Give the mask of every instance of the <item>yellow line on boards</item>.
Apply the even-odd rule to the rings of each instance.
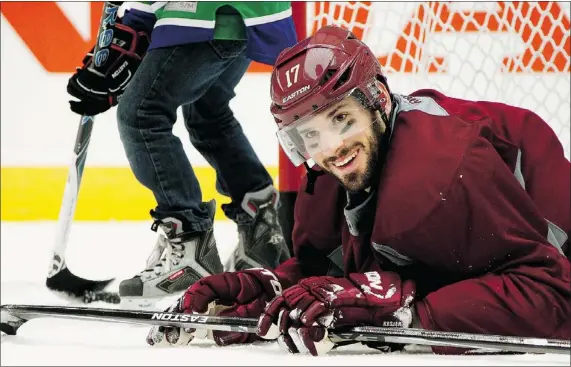
[[[75,216],[76,220],[102,221],[111,220],[151,220],[149,213],[156,205],[153,194],[138,182],[129,167],[89,167],[85,168],[81,184]],[[2,167],[0,173],[1,221],[57,220],[68,172],[68,167]],[[209,167],[196,167],[195,172],[200,182],[204,201],[214,198],[217,202],[216,220],[227,220],[220,208],[220,204],[230,202],[229,198],[221,195],[215,191],[215,171]],[[266,167],[277,185],[277,167]]]

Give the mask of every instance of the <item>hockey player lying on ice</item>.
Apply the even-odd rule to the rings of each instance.
[[[209,276],[192,285],[171,311],[206,313],[210,303],[231,306],[218,314],[259,318],[258,335],[214,331],[214,340],[220,345],[250,342],[260,338],[274,339],[290,353],[326,354],[333,346],[327,337],[326,328],[363,325],[425,328],[433,330],[567,339],[571,337],[569,325],[571,310],[570,263],[566,256],[570,226],[570,165],[557,138],[547,124],[531,111],[491,102],[472,102],[451,98],[433,90],[420,90],[407,97],[391,93],[380,65],[371,50],[348,31],[329,26],[280,54],[271,78],[272,113],[279,127],[278,138],[295,165],[311,159],[318,166],[309,170],[297,198],[294,236],[295,256],[273,270],[252,269]],[[197,334],[192,330],[154,328],[150,331],[147,341],[152,345],[160,343],[187,344]],[[461,349],[434,347],[436,353],[464,353]]]

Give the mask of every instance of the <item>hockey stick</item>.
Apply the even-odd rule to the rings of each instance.
[[[248,318],[197,315],[178,313],[75,307],[53,306],[6,305],[0,307],[1,315],[0,330],[10,335],[15,335],[20,327],[29,320],[36,318],[48,317],[118,323],[167,326],[239,332],[256,333],[258,319]],[[336,343],[347,341],[389,343],[412,344],[432,346],[442,346],[466,348],[479,348],[513,352],[534,353],[571,354],[571,341],[548,339],[446,332],[432,331],[419,329],[391,328],[361,326],[345,330],[329,329],[329,338]]]
[[[98,281],[86,279],[77,276],[69,270],[65,261],[65,254],[67,246],[69,230],[74,217],[78,195],[94,121],[94,117],[85,115],[81,117],[74,147],[74,152],[68,175],[58,219],[58,225],[53,253],[46,282],[48,288],[57,291],[62,291],[78,297],[83,296],[84,303],[96,300],[102,300],[117,303],[119,298],[112,293],[105,292],[97,293],[106,287],[113,279]],[[95,68],[104,65],[108,58],[110,45],[113,39],[113,27],[116,21],[118,9],[123,2],[105,2],[97,37],[97,41],[93,51],[93,62],[90,68],[95,72]]]

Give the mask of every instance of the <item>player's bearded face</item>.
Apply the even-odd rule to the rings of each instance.
[[[375,119],[375,115],[371,110],[366,108],[354,98],[350,97],[335,104],[324,111],[313,117],[298,130],[303,139],[308,152],[317,165],[337,177],[347,190],[356,191],[364,189],[370,186],[372,176],[378,161],[379,144],[382,134],[381,123]]]

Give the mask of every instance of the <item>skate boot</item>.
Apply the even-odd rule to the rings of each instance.
[[[154,249],[147,262],[147,268],[133,278],[122,281],[119,286],[119,292],[122,308],[156,308],[155,304],[164,299],[171,301],[177,298],[191,285],[203,277],[223,271],[212,229],[202,232],[185,232],[182,220],[171,217],[154,221],[152,229],[160,233]],[[207,204],[210,211],[214,213],[216,202],[212,201]]]
[[[291,257],[290,253],[278,221],[277,207],[279,194],[273,186],[269,186],[262,190],[246,194],[240,206],[249,216],[247,221],[238,220],[238,231],[239,239],[237,247],[226,263],[226,271],[235,271],[260,267],[268,267],[273,269],[283,262]]]

